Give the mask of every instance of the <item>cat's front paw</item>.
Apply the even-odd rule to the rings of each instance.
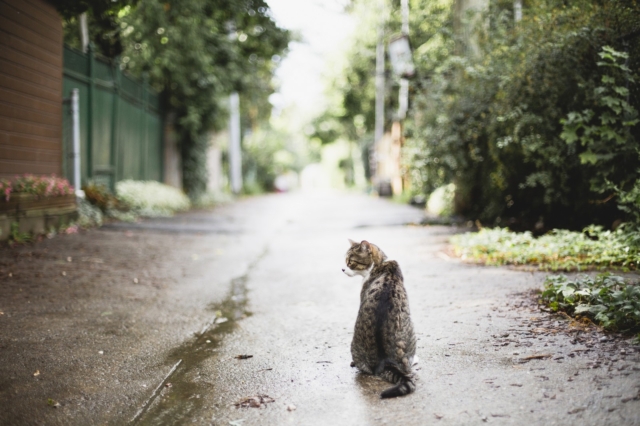
[[[353,360],[350,364],[350,367],[355,367],[356,365],[354,361]]]

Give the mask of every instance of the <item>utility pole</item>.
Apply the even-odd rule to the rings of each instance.
[[[514,0],[513,4],[514,8],[514,21],[519,23],[522,19],[522,0]]]
[[[376,146],[382,138],[384,134],[385,74],[385,58],[384,35],[384,4],[385,0],[378,0],[378,4],[379,18],[377,34],[376,58],[375,81],[376,94],[375,97],[375,115],[374,138],[373,144],[370,148],[369,155],[370,173],[373,185],[376,185],[375,178],[377,171],[377,159]]]
[[[385,74],[385,57],[384,34],[384,0],[379,0],[380,19],[378,24],[376,54],[376,61],[375,84],[376,89],[375,108],[375,130],[374,134],[375,142],[379,141],[382,137],[384,133],[384,120]]]
[[[239,100],[239,95],[237,91],[230,94],[230,115],[229,132],[230,136],[229,145],[229,156],[230,178],[231,189],[234,194],[239,194],[242,189],[242,171],[241,148],[240,121]]]
[[[233,194],[239,194],[242,189],[242,170],[241,147],[240,113],[239,104],[239,93],[234,91],[230,94],[229,103],[229,110],[230,114],[229,123],[229,147],[228,151],[229,155],[230,186]],[[237,36],[236,27],[234,21],[228,21],[226,24],[229,42],[235,40]]]
[[[403,120],[406,116],[408,109],[409,83],[408,79],[402,77],[400,80],[399,98],[398,119]],[[401,31],[403,36],[409,37],[409,7],[408,0],[401,0],[401,6],[402,24]]]
[[[85,54],[87,52],[89,43],[90,42],[89,37],[88,25],[87,18],[87,12],[83,12],[83,13],[79,15],[79,20],[80,34],[82,50]]]

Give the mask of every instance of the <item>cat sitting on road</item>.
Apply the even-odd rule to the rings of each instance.
[[[416,340],[410,315],[407,296],[403,283],[403,277],[397,261],[387,260],[386,255],[376,246],[366,241],[359,243],[349,240],[351,246],[346,254],[346,269],[341,269],[350,277],[358,275],[364,277],[360,297],[360,305],[351,346],[352,364],[362,372],[378,376],[396,385],[380,393],[382,398],[388,398],[406,395],[416,390],[410,366],[414,363]]]

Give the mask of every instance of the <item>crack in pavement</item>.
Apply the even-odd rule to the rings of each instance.
[[[210,309],[215,312],[214,318],[205,325],[200,333],[194,332],[196,338],[187,341],[169,353],[167,359],[175,364],[169,373],[165,376],[133,418],[129,421],[129,425],[148,425],[179,424],[181,420],[189,419],[189,414],[198,410],[205,401],[200,396],[206,392],[207,384],[200,384],[199,375],[197,369],[206,360],[216,355],[217,350],[225,335],[231,333],[238,325],[238,321],[252,314],[246,308],[248,301],[246,284],[251,272],[268,253],[268,244],[260,255],[249,264],[244,274],[231,280],[229,295],[224,301],[210,305]]]

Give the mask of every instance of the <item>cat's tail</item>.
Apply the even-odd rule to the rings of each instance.
[[[381,393],[381,398],[390,398],[404,396],[414,392],[416,387],[410,375],[405,374],[394,365],[385,364],[384,370],[381,375],[382,378],[392,383],[396,385],[386,390]]]

